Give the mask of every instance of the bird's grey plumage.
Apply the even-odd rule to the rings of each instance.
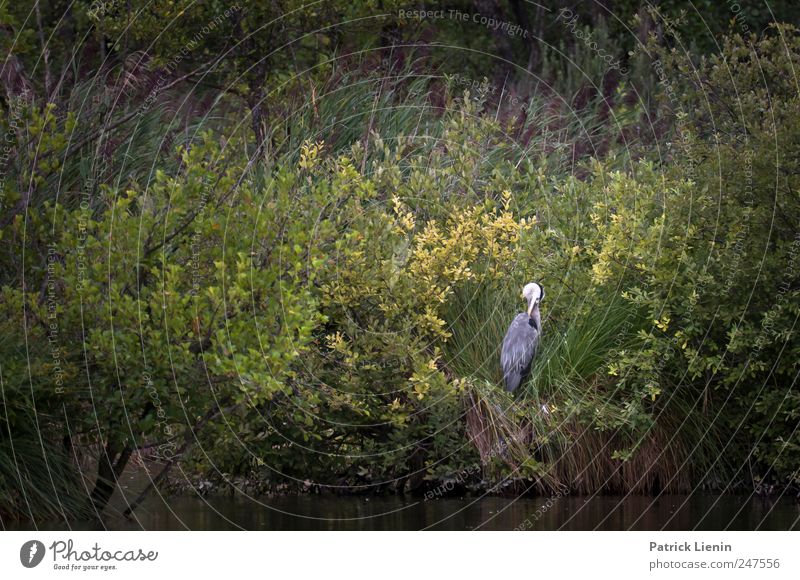
[[[522,294],[528,303],[527,311],[516,316],[510,325],[503,341],[500,360],[506,390],[513,393],[528,376],[536,355],[541,334],[541,320],[539,305],[540,300],[544,298],[544,289],[538,283],[530,283],[525,285]]]
[[[501,353],[501,365],[504,377],[504,381],[506,390],[513,393],[529,374],[538,346],[540,330],[536,325],[533,319],[526,313],[520,313],[513,320],[504,338]]]

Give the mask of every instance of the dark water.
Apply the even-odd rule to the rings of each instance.
[[[657,497],[568,496],[557,498],[487,498],[433,499],[394,497],[331,497],[312,495],[271,498],[183,497],[166,499],[153,497],[140,508],[134,522],[112,517],[103,525],[109,529],[185,530],[421,530],[511,530],[518,528],[543,530],[800,530],[800,504],[793,498],[765,499],[742,496],[694,495],[690,496],[664,495]],[[98,529],[102,527],[88,522],[49,522],[38,529]],[[32,525],[22,525],[15,529],[33,529]]]

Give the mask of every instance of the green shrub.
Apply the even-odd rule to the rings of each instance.
[[[112,475],[98,471],[100,486],[135,455],[170,466],[179,460],[183,473],[236,487],[243,481],[257,491],[324,489],[366,491],[420,490],[472,467],[470,484],[494,489],[641,492],[797,482],[799,399],[796,392],[799,255],[797,179],[799,101],[790,79],[800,51],[797,32],[787,27],[761,39],[731,38],[720,56],[690,64],[676,53],[661,51],[656,69],[677,90],[666,92],[659,114],[674,122],[665,157],[632,161],[611,136],[629,129],[637,109],[619,105],[613,115],[623,126],[588,132],[604,141],[606,155],[592,161],[549,146],[547,128],[556,123],[567,141],[581,139],[599,119],[593,112],[585,125],[568,116],[495,117],[481,94],[445,95],[445,109],[434,115],[424,80],[406,79],[391,85],[365,80],[365,92],[344,91],[340,104],[363,112],[365,102],[380,104],[375,115],[342,116],[334,98],[276,125],[264,158],[248,162],[253,143],[238,129],[187,136],[159,160],[145,187],[141,162],[128,180],[102,177],[87,202],[75,190],[93,153],[81,148],[61,163],[73,118],[59,126],[49,110],[26,112],[28,136],[43,136],[44,158],[19,156],[3,192],[11,205],[23,199],[22,183],[33,184],[27,214],[14,217],[2,230],[2,310],[5,345],[36,344],[44,348],[4,353],[2,374],[30,382],[30,396],[16,408],[4,402],[5,426],[0,443],[0,469],[11,474],[11,435],[33,450],[32,418],[47,425],[41,445],[67,475],[77,465],[58,451],[66,434],[112,460]],[[509,320],[522,308],[518,290],[530,280],[545,286],[543,343],[531,377],[514,399],[502,392],[497,352]],[[134,152],[153,149],[154,122],[140,133],[125,133]],[[5,512],[25,510],[8,485],[0,490]],[[59,172],[69,177],[72,194],[55,200]],[[40,483],[33,462],[27,470],[32,486]]]

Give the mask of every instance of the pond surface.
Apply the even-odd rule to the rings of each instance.
[[[185,530],[419,530],[512,530],[516,528],[545,530],[800,530],[800,503],[793,497],[766,499],[743,496],[694,495],[630,496],[569,496],[549,498],[526,498],[472,497],[427,500],[414,497],[337,497],[313,495],[247,498],[217,497],[174,497],[166,499],[152,497],[139,508],[132,522],[113,516],[103,526],[86,522],[50,522],[38,527],[42,529],[64,529]],[[14,529],[34,529],[32,525],[22,524]]]

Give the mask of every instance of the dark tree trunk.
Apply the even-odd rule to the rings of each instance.
[[[251,113],[251,128],[254,134],[256,149],[253,158],[262,154],[267,136],[266,126],[267,116],[264,105],[265,92],[264,86],[269,64],[265,56],[261,53],[250,35],[244,34],[241,23],[242,11],[238,11],[232,24],[234,38],[244,39],[239,43],[237,52],[240,58],[247,62],[253,63],[245,80],[250,90],[246,101]],[[269,35],[265,40],[267,45],[272,45],[269,41],[272,35],[272,27],[268,27],[269,32],[264,32]],[[263,52],[269,54],[269,48]]]
[[[4,62],[0,62],[0,82],[5,94],[6,106],[10,109],[15,98],[20,97],[31,102],[34,99],[32,83],[27,78],[22,61],[14,54],[10,53],[5,56]],[[14,32],[10,27],[0,26],[0,35],[3,41],[7,42],[16,36]]]
[[[266,139],[266,119],[263,104],[263,97],[260,90],[251,102],[251,126],[254,134],[256,147],[256,155],[260,155],[263,151],[264,146]]]
[[[40,42],[44,73],[45,103],[49,102],[52,97],[52,78],[50,66],[50,51],[45,36],[41,12],[40,4],[37,0],[34,5],[37,27],[38,37]]]
[[[413,493],[420,489],[424,482],[426,473],[425,466],[425,459],[427,455],[427,450],[426,446],[421,446],[416,448],[408,460],[408,463],[410,472],[408,476],[408,491]]]
[[[514,57],[511,42],[509,35],[499,28],[491,29],[498,55],[502,60],[497,60],[497,75],[495,80],[505,78],[512,68]],[[507,20],[499,3],[497,0],[473,0],[472,4],[475,10],[483,16],[492,18],[496,21],[501,22]]]
[[[103,453],[99,459],[98,464],[98,476],[91,497],[92,502],[98,514],[103,512],[114,492],[118,484],[118,480],[128,461],[132,453],[132,449],[126,446],[118,453],[115,446],[110,441],[105,447]]]
[[[402,32],[394,20],[382,27],[379,36],[380,46],[384,49],[380,54],[382,59],[385,64],[387,72],[387,76],[392,74],[394,70],[402,71],[405,61],[405,51],[402,46]]]
[[[224,408],[216,407],[208,412],[187,434],[182,445],[172,457],[167,460],[163,468],[128,506],[123,513],[124,516],[129,518],[134,510],[146,499],[150,492],[158,486],[166,477],[170,470],[197,438],[197,434],[208,422],[213,420],[217,417],[226,413],[234,411],[239,405],[235,404]],[[228,398],[225,402],[229,402]]]
[[[526,69],[531,72],[538,68],[540,59],[539,43],[536,37],[539,36],[542,7],[537,8],[535,27],[531,25],[526,6],[521,0],[510,0],[511,6],[518,24],[523,30],[521,37],[526,47],[529,56]]]

